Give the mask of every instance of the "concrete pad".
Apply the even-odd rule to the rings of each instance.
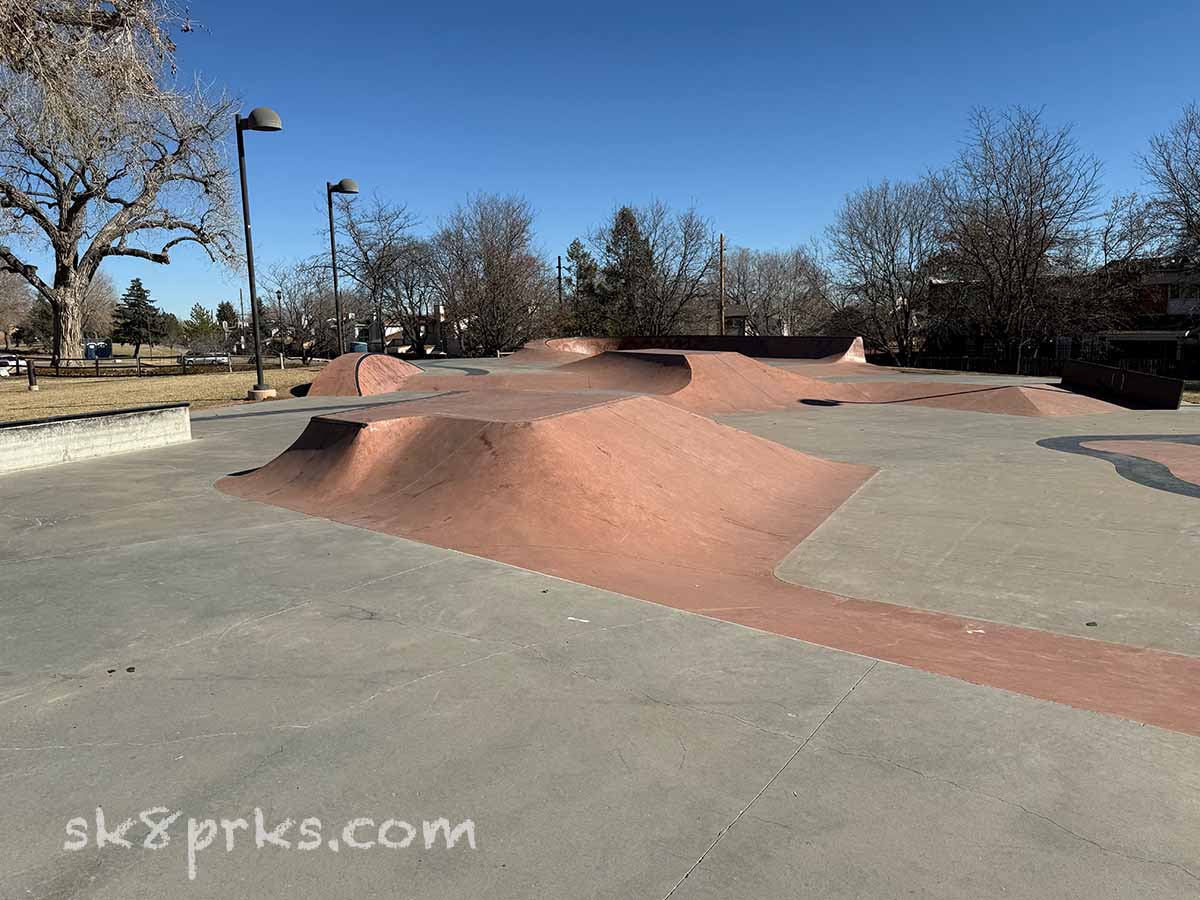
[[[444,896],[449,898],[885,896],[1194,897],[1200,868],[1200,739],[750,630],[494,562],[216,494],[212,480],[268,461],[289,445],[311,416],[370,404],[333,405],[316,398],[197,416],[195,442],[141,456],[62,467],[56,480],[26,475],[0,481],[0,575],[6,586],[0,606],[0,809],[0,897]],[[890,531],[920,529],[888,502],[919,505],[929,522],[960,493],[1002,511],[995,541],[1019,567],[1039,549],[1019,537],[1039,516],[1036,489],[1022,486],[1045,462],[1062,482],[1061,522],[1133,522],[1152,512],[1133,488],[1162,501],[1195,502],[1124,480],[1107,463],[1035,447],[1042,436],[1073,433],[1079,422],[875,407],[867,413],[835,408],[758,418],[754,430],[826,457],[909,472],[923,489],[877,498]],[[320,816],[330,837],[355,816],[474,819],[477,849],[257,850],[244,831],[230,854],[219,841],[199,856],[197,881],[188,881],[184,831],[164,850],[63,850],[64,823],[99,806],[116,818],[158,805],[192,816]],[[1189,507],[1175,506],[1176,523],[1150,519],[1168,547],[1136,571],[1192,578]],[[1132,435],[1200,428],[1123,414],[1101,418]],[[979,516],[963,552],[986,558],[989,519]],[[856,497],[800,545],[822,541],[853,507]],[[1150,607],[1146,633],[1166,633],[1166,616]],[[905,537],[905,554],[931,550],[918,534]],[[1052,616],[1055,598],[1042,595],[1028,605]],[[1095,526],[1074,547],[1081,566]],[[1080,515],[1065,515],[1074,491]],[[118,525],[103,532],[106,509]]]

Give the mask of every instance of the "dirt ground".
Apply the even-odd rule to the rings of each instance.
[[[67,378],[39,377],[39,392],[29,392],[25,376],[0,379],[0,421],[8,421],[174,402],[189,402],[198,408],[240,403],[255,380],[254,372],[221,373],[195,375],[118,378]],[[283,370],[266,370],[265,381],[285,398],[292,387],[310,382],[320,367],[309,367]]]

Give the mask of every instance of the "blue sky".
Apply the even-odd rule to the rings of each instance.
[[[247,135],[256,254],[260,266],[309,254],[323,247],[324,182],[350,176],[388,200],[406,203],[432,230],[444,212],[473,192],[521,193],[536,208],[539,244],[549,260],[620,204],[658,198],[677,206],[695,204],[736,246],[784,247],[819,236],[845,193],[881,177],[912,178],[953,159],[973,106],[1039,105],[1051,124],[1074,123],[1079,143],[1103,160],[1110,193],[1140,187],[1136,155],[1200,93],[1194,40],[1200,29],[1200,5],[1193,2],[1121,3],[796,3],[420,4],[357,0],[335,4],[214,1],[190,7],[203,29],[180,37],[181,71],[197,71],[252,106],[271,105],[284,119],[283,133]],[[167,268],[133,260],[109,261],[119,291],[136,274],[165,309],[182,314],[195,302],[236,301],[245,274],[223,272],[189,249]]]

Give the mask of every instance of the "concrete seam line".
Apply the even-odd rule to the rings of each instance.
[[[875,660],[839,699],[804,740],[799,745],[780,768],[739,812],[727,826],[721,830],[709,846],[689,869],[674,885],[662,899],[668,900],[697,868],[722,839],[727,835],[746,812],[753,806],[805,748],[843,703],[878,665],[879,661]]]

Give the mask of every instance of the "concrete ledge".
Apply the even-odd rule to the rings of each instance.
[[[1152,409],[1178,409],[1181,405],[1184,384],[1182,380],[1153,375],[1077,360],[1067,360],[1063,366],[1061,382],[1062,386],[1084,393],[1090,394],[1131,406]]]
[[[191,440],[189,403],[170,404],[0,423],[0,474],[134,451],[149,449]]]

